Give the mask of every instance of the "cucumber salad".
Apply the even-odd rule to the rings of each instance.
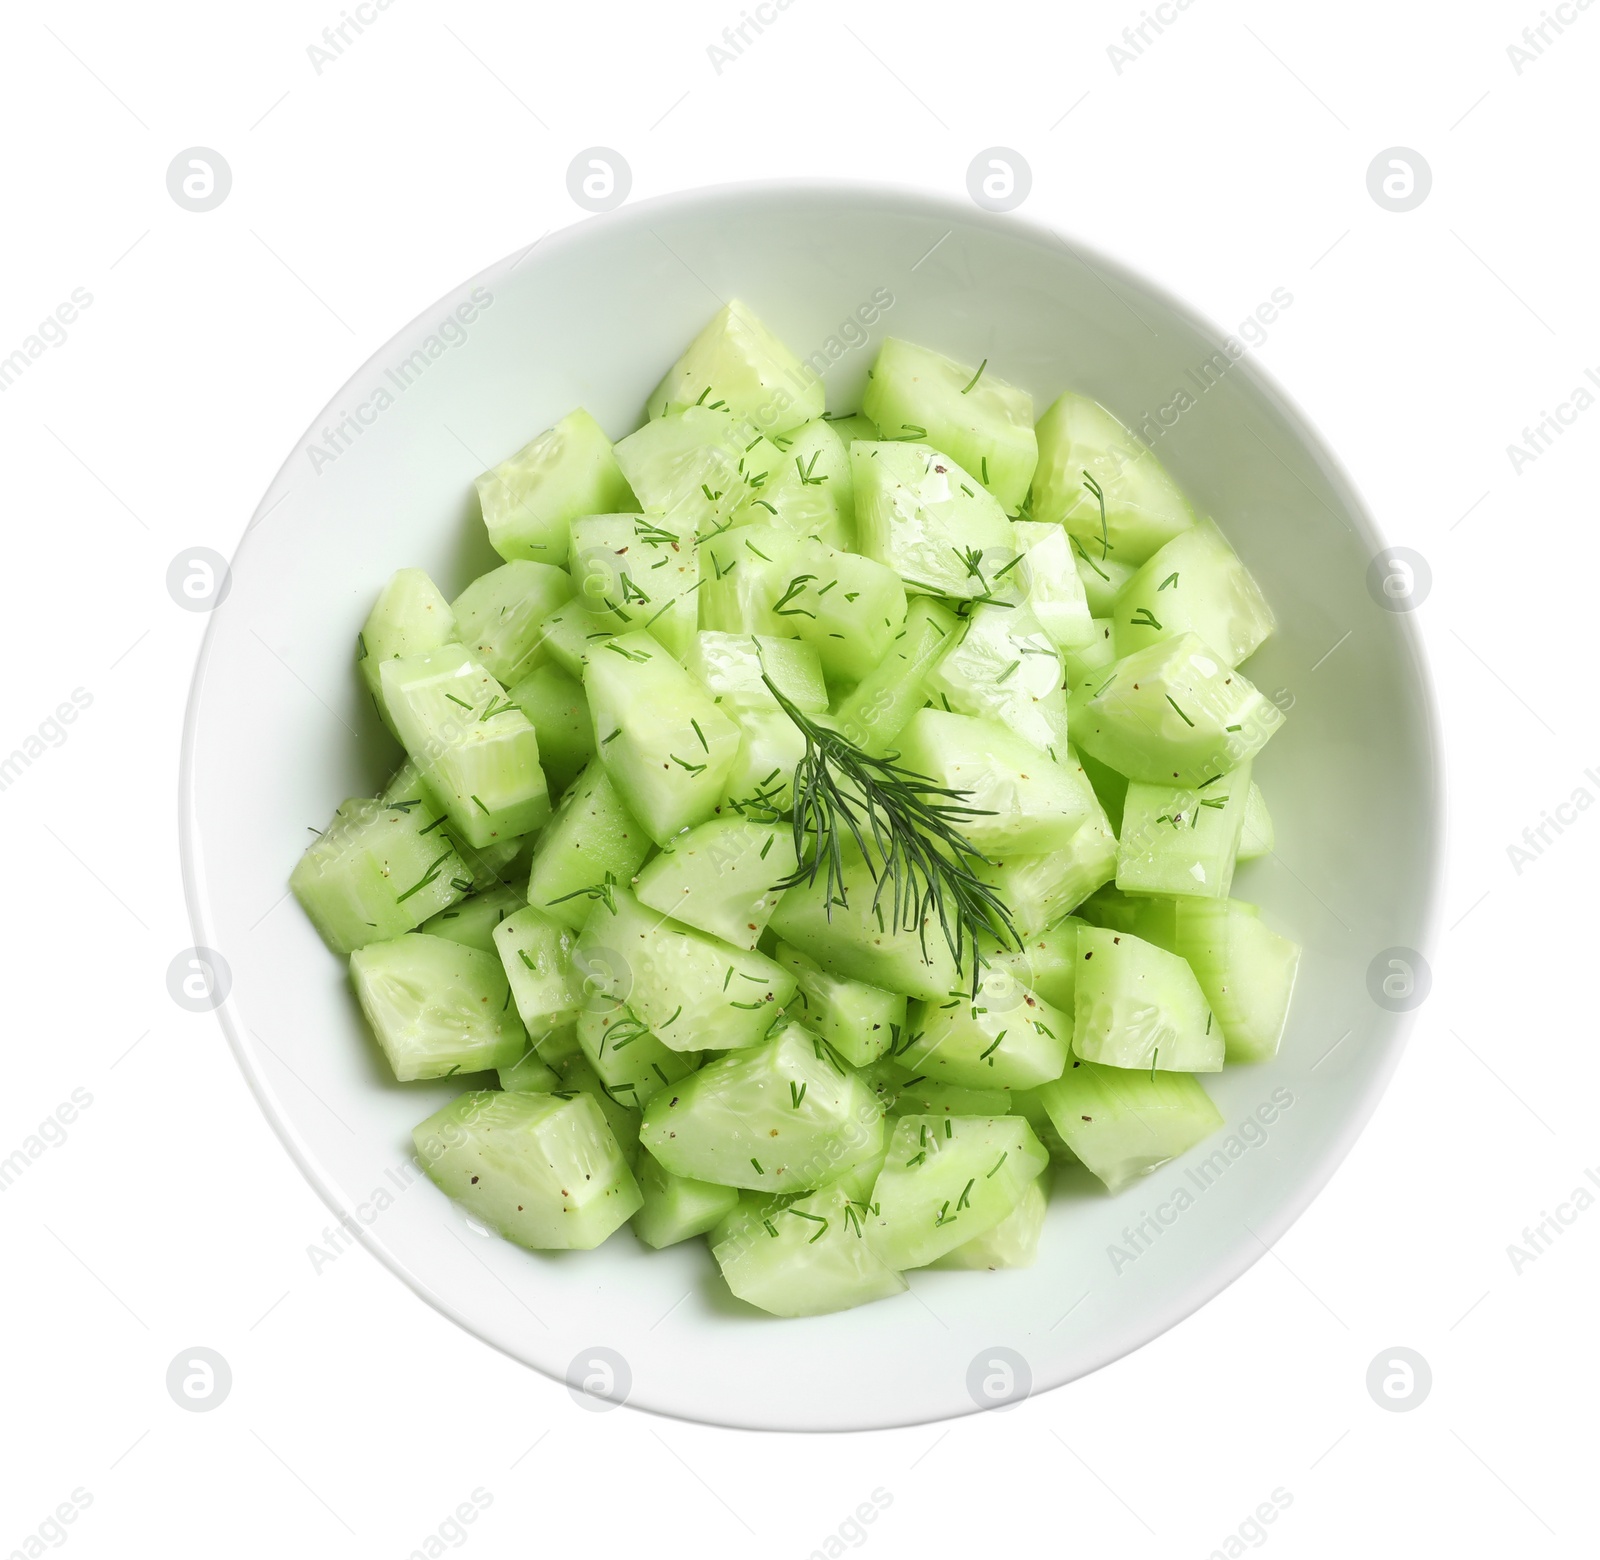
[[[417,1162],[476,1219],[526,1249],[593,1249],[627,1224],[653,1249],[703,1236],[730,1291],[779,1317],[830,1312],[901,1293],[912,1268],[1002,1269],[1035,1260],[1055,1164],[1083,1166],[1112,1195],[1223,1125],[1201,1077],[1276,1054],[1301,951],[1231,893],[1236,865],[1273,850],[1273,826],[1251,764],[1284,715],[1239,669],[1275,627],[1263,594],[1213,521],[1198,515],[1150,450],[1091,398],[1066,391],[1036,421],[1031,397],[993,372],[896,339],[882,341],[859,412],[829,413],[821,379],[737,301],[706,325],[648,398],[644,424],[616,444],[579,408],[476,481],[497,566],[449,601],[423,570],[401,569],[381,591],[357,639],[358,672],[405,758],[380,796],[346,800],[292,873],[293,892],[349,978],[396,1080],[460,1078],[463,1092],[415,1127]]]

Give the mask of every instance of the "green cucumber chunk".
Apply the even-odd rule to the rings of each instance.
[[[1033,515],[1037,520],[1063,524],[1069,533],[1083,539],[1094,555],[1101,541],[1108,543],[1110,556],[1135,567],[1195,522],[1193,509],[1152,452],[1108,411],[1088,397],[1070,392],[1063,393],[1038,421],[1038,465],[1033,484]],[[1085,470],[1102,486],[1105,502],[1104,532],[1099,504],[1085,483]]]
[[[601,1000],[580,1011],[575,1031],[583,1053],[612,1098],[642,1109],[657,1092],[689,1075],[701,1065],[701,1052],[677,1052],[663,1045],[626,1005]]]
[[[522,1024],[511,1007],[509,988],[498,958],[479,949],[428,934],[409,932],[394,940],[366,945],[350,954],[350,974],[360,1006],[399,1082],[500,1068],[515,1063],[528,1043]]]
[[[385,661],[440,648],[459,641],[459,631],[449,603],[424,570],[411,568],[397,571],[383,587],[358,637],[358,667],[385,727],[396,732],[382,691],[381,668]]]
[[[431,1180],[472,1215],[514,1243],[530,1249],[593,1249],[636,1212],[643,1199],[623,1154],[595,1103],[582,1093],[568,1100],[557,1095],[514,1092],[476,1092],[460,1096],[414,1129],[414,1145]]]
[[[452,607],[462,644],[501,682],[509,686],[529,674],[543,657],[540,630],[547,617],[571,598],[574,584],[564,569],[523,559],[507,563],[473,581],[457,598]]]
[[[1094,638],[1082,646],[1063,648],[1060,653],[1068,691],[1074,690],[1094,672],[1111,666],[1116,659],[1114,647],[1114,625],[1109,617],[1103,618],[1098,617],[1092,620],[1095,632]]]
[[[956,963],[932,908],[914,928],[894,921],[891,884],[886,883],[878,909],[873,906],[878,887],[872,866],[849,847],[844,852],[841,881],[830,904],[826,870],[819,870],[813,880],[796,884],[785,892],[769,923],[777,937],[809,956],[830,974],[912,997],[942,997],[958,981]]]
[[[1050,853],[1006,858],[974,869],[976,877],[996,890],[1009,909],[1012,926],[1026,939],[1048,930],[1077,908],[1092,892],[1115,877],[1118,844],[1103,816],[1082,824],[1068,847]]]
[[[561,797],[595,753],[592,718],[582,684],[557,665],[549,664],[539,667],[508,688],[508,696],[514,700],[535,729],[541,761],[552,797]]]
[[[852,547],[854,539],[852,483],[848,450],[828,423],[819,419],[787,432],[768,436],[781,457],[752,488],[734,518],[735,525],[771,520],[803,538],[811,538],[836,548]]]
[[[1237,858],[1241,862],[1257,859],[1273,853],[1275,845],[1275,830],[1264,796],[1258,784],[1252,779],[1249,787]]]
[[[575,951],[575,960],[593,992],[626,1005],[669,1048],[681,1051],[746,1048],[759,1042],[797,989],[794,976],[761,953],[741,949],[687,928],[640,903],[631,892],[618,886],[594,905]]]
[[[1018,984],[1042,998],[1053,1007],[1070,1014],[1074,1007],[1077,964],[1077,929],[1083,922],[1070,916],[1049,929],[1036,932],[1025,941],[1021,949],[995,946],[991,939],[984,942],[984,953],[992,969],[1009,971]]]
[[[984,365],[974,368],[897,338],[886,338],[881,345],[863,400],[863,410],[888,437],[922,439],[977,474],[1007,514],[1016,513],[1027,496],[1039,455],[1030,393],[1004,382]]]
[[[1141,650],[1090,677],[1073,694],[1070,719],[1075,743],[1130,780],[1195,786],[1241,766],[1262,748],[1286,718],[1278,706],[1193,634],[1183,634]]]
[[[724,710],[738,717],[751,710],[776,711],[780,707],[764,676],[799,709],[816,714],[827,709],[828,697],[821,663],[814,648],[794,639],[702,629],[694,636],[683,659],[684,667],[700,681]]]
[[[530,1035],[541,1035],[575,1020],[584,1004],[583,980],[573,961],[576,932],[538,907],[526,906],[500,923],[493,932],[496,951],[503,965],[518,1013]]]
[[[1173,905],[1175,950],[1190,964],[1214,1012],[1226,1042],[1226,1061],[1230,1064],[1266,1061],[1277,1053],[1286,1021],[1301,954],[1299,945],[1267,928],[1255,906],[1231,900],[1178,900]]]
[[[1070,1150],[1114,1193],[1186,1151],[1224,1124],[1221,1114],[1193,1075],[1104,1067],[1074,1060],[1062,1078],[1039,1091],[1051,1118]]]
[[[961,832],[983,853],[997,858],[1069,849],[1081,826],[1094,819],[1104,823],[1104,813],[1080,765],[1053,760],[1035,743],[1002,722],[928,708],[917,712],[900,736],[898,763],[944,788],[963,793],[960,805],[975,814],[960,823]],[[1070,749],[1062,745],[1063,758],[1070,758]]]
[[[728,524],[751,490],[751,480],[777,461],[777,454],[749,425],[730,416],[726,410],[694,406],[652,420],[617,444],[615,457],[644,510],[675,534],[705,536]]]
[[[1012,1091],[1008,1097],[1011,1112],[1027,1120],[1049,1154],[1052,1163],[1071,1164],[1080,1162],[1057,1130],[1046,1109],[1044,1093],[1049,1084],[1036,1089]],[[1083,1065],[1075,1061],[1072,1065]]]
[[[799,615],[781,615],[773,607],[783,597],[789,580],[799,571],[795,562],[807,545],[804,539],[770,520],[723,529],[708,537],[700,547],[699,564],[701,583],[699,594],[700,628],[743,635],[752,634],[778,638],[798,638]]]
[[[758,822],[772,822],[791,809],[793,778],[806,750],[806,738],[786,713],[775,711],[746,711],[736,718],[740,731],[740,746],[717,809],[719,816],[736,816]]]
[[[997,1116],[1012,1113],[1013,1090],[1001,1088],[972,1088],[930,1076],[922,1070],[911,1071],[895,1062],[888,1064],[882,1079],[887,1086],[882,1095],[892,1116],[916,1115]]]
[[[1099,538],[1086,543],[1082,537],[1070,537],[1075,565],[1093,621],[1098,625],[1103,618],[1110,628],[1117,599],[1136,571],[1134,566],[1120,561],[1109,553],[1102,555]],[[1114,650],[1108,658],[1115,659]]]
[[[908,589],[926,594],[968,599],[989,594],[995,574],[1017,556],[1008,521],[1000,504],[956,461],[924,443],[853,443],[851,450],[859,551],[898,574]]]
[[[914,1003],[907,1019],[912,1038],[895,1059],[928,1078],[972,1089],[1030,1089],[1059,1077],[1065,1068],[1073,1035],[1073,1015],[1059,1010],[1021,984],[1010,969],[993,965],[982,969],[975,994],[970,985],[950,991],[942,1000]]]
[[[779,941],[773,951],[774,960],[793,975],[798,985],[788,1010],[791,1017],[822,1037],[849,1065],[860,1068],[879,1060],[889,1049],[906,1024],[907,999],[900,994],[879,989],[864,982],[840,978],[823,970],[817,963],[798,950]]]
[[[1127,788],[1118,851],[1117,887],[1129,892],[1226,899],[1230,890],[1248,804],[1251,765],[1247,763],[1230,774],[1214,777],[1199,788],[1131,782]]]
[[[799,1317],[831,1313],[895,1295],[907,1288],[904,1278],[881,1261],[863,1237],[863,1220],[870,1216],[860,1200],[837,1181],[794,1201],[748,1198],[718,1226],[712,1252],[731,1291],[742,1300],[781,1317]]]
[[[1017,521],[1012,524],[1013,541],[1022,559],[1014,576],[1017,599],[1027,605],[1053,645],[1059,648],[1082,646],[1092,641],[1096,634],[1083,583],[1077,571],[1071,540],[1059,525],[1032,521]]]
[[[739,948],[754,950],[783,892],[778,885],[795,870],[797,859],[791,827],[718,817],[673,840],[639,872],[633,890],[641,904]]]
[[[539,650],[558,668],[574,678],[581,679],[590,659],[605,644],[617,636],[618,624],[610,614],[595,614],[588,611],[575,599],[564,604],[545,619],[539,630]]]
[[[923,1266],[996,1225],[1014,1209],[1025,1186],[1045,1169],[1049,1157],[1024,1119],[1010,1115],[992,1117],[913,1115],[897,1119],[884,1166],[872,1193],[872,1210],[866,1220],[866,1240],[886,1266],[901,1270]]]
[[[634,496],[618,465],[611,443],[592,416],[580,407],[519,451],[475,480],[490,544],[506,560],[526,559],[557,566],[566,564],[570,520],[582,515],[636,508]]]
[[[418,834],[431,839],[444,834],[467,868],[466,875],[474,889],[481,892],[505,886],[507,877],[515,871],[515,860],[529,837],[525,836],[497,839],[481,849],[469,844],[451,824],[448,811],[425,780],[417,764],[408,756],[392,777],[381,798],[386,807],[409,810],[418,823]]]
[[[520,1059],[510,1066],[498,1068],[498,1079],[501,1089],[510,1092],[533,1093],[551,1093],[561,1088],[560,1078],[536,1045],[530,1044]]]
[[[1013,1210],[989,1229],[927,1264],[929,1268],[961,1270],[994,1270],[1031,1267],[1035,1261],[1047,1209],[1047,1197],[1040,1177],[1025,1185]]]
[[[1191,968],[1184,959],[1134,935],[1085,924],[1078,930],[1078,966],[1072,1051],[1084,1061],[1132,1069],[1201,1072],[1220,1071],[1224,1057],[1224,1035]]]
[[[1232,667],[1249,657],[1275,629],[1275,618],[1259,586],[1213,522],[1207,518],[1176,537],[1144,563],[1119,594],[1114,611],[1116,648],[1119,658],[1182,632],[1191,632],[1218,651]]]
[[[996,720],[1043,752],[1062,753],[1066,744],[1068,724],[1063,663],[1028,606],[991,603],[973,609],[962,632],[926,679],[930,696],[950,711]]]
[[[418,816],[416,808],[392,807],[373,799],[351,799],[342,804],[329,826],[306,851],[290,875],[290,888],[329,949],[342,956],[371,942],[388,940],[409,931],[461,900],[472,886],[467,867],[449,839],[423,829],[431,820]]]
[[[878,442],[882,440],[882,435],[876,424],[863,412],[841,415],[830,414],[825,412],[823,416],[838,434],[846,452],[855,441]]]
[[[715,704],[710,694],[649,633],[631,632],[607,643],[590,661],[583,678],[593,717],[598,755],[625,802],[657,845],[713,815],[738,751],[739,729]]]
[[[602,763],[591,762],[569,789],[534,847],[526,900],[576,931],[584,926],[607,882],[628,884],[652,848],[650,838],[626,806]]]
[[[906,590],[896,572],[858,553],[840,551],[815,540],[806,542],[794,556],[780,595],[771,603],[771,614],[784,620],[795,634],[815,651],[830,685],[855,683],[886,656],[905,623],[907,608]]]
[[[949,610],[927,596],[913,597],[906,611],[904,627],[891,643],[887,653],[870,661],[865,675],[840,702],[834,716],[835,726],[849,741],[878,757],[887,752],[928,696],[926,679],[958,631],[958,620]]]
[[[646,404],[647,415],[654,420],[692,408],[710,406],[727,411],[765,433],[781,433],[823,416],[824,385],[745,304],[735,298],[710,320],[654,389]]]
[[[534,729],[497,680],[471,654],[457,646],[383,663],[383,691],[403,745],[463,839],[477,849],[524,835],[548,820],[550,805]]]
[[[635,1174],[642,1194],[642,1205],[633,1218],[633,1230],[638,1237],[654,1249],[663,1249],[712,1230],[738,1207],[740,1196],[737,1189],[671,1174],[649,1153],[641,1153]]]
[[[576,603],[619,633],[631,629],[644,629],[680,659],[692,640],[698,620],[698,562],[693,533],[669,528],[651,516],[627,514],[582,516],[571,523],[569,564]]]
[[[659,1092],[645,1108],[640,1137],[645,1148],[673,1173],[726,1185],[776,1193],[809,1190],[833,1179],[882,1149],[883,1122],[880,1108],[862,1079],[835,1059],[821,1040],[791,1023],[763,1043],[713,1061],[672,1088]]]
[[[504,883],[473,894],[424,921],[418,929],[425,933],[461,943],[488,953],[497,954],[493,931],[500,923],[523,908],[526,903],[521,893]]]

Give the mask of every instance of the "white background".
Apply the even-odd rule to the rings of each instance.
[[[1590,1531],[1600,1208],[1516,1272],[1506,1249],[1600,1166],[1591,923],[1600,824],[1586,813],[1518,873],[1506,850],[1600,766],[1593,738],[1596,410],[1518,473],[1506,448],[1596,370],[1592,108],[1600,13],[1580,12],[1519,75],[1506,55],[1538,6],[1352,3],[1318,8],[1197,0],[1119,74],[1107,56],[1138,4],[955,8],[798,0],[719,75],[706,54],[739,4],[539,8],[398,0],[318,74],[307,54],[340,7],[280,0],[274,7],[13,5],[2,19],[0,358],[80,286],[94,303],[0,398],[9,641],[0,751],[20,745],[76,687],[93,703],[1,797],[7,962],[0,1158],[80,1088],[93,1102],[0,1196],[5,1258],[0,1553],[58,1540],[79,1555],[410,1555],[477,1489],[492,1500],[463,1535],[472,1554],[806,1555],[835,1541],[898,1557],[1021,1543],[1049,1554],[1209,1556],[1276,1490],[1293,1501],[1259,1537],[1275,1555],[1579,1553]],[[802,1437],[737,1433],[575,1406],[564,1389],[496,1355],[440,1317],[360,1249],[315,1273],[306,1253],[330,1219],[259,1113],[211,1015],[182,1012],[166,994],[167,963],[191,941],[177,874],[176,766],[187,683],[205,620],[168,598],[168,562],[196,544],[230,554],[260,494],[314,412],[401,324],[486,263],[584,215],[566,194],[570,159],[598,143],[627,157],[636,198],[733,179],[795,174],[903,182],[959,196],[979,149],[1015,147],[1034,170],[1027,213],[1108,249],[1230,328],[1280,285],[1295,297],[1259,354],[1346,461],[1389,538],[1426,556],[1434,582],[1421,611],[1447,732],[1452,840],[1433,990],[1390,1092],[1346,1165],[1282,1244],[1210,1306],[1130,1359],[1011,1411],[892,1434]],[[183,1413],[163,1384],[169,1360],[196,1345],[222,1353],[234,1385],[214,1412]],[[180,210],[164,183],[173,156],[197,144],[223,153],[235,184],[211,213]],[[1434,172],[1428,200],[1398,215],[1368,196],[1367,165],[1396,144],[1419,150]],[[1369,1361],[1397,1345],[1426,1357],[1434,1386],[1413,1412],[1384,1412],[1365,1389]],[[92,1502],[61,1531],[39,1527],[75,1489]],[[847,1525],[876,1489],[882,1513],[867,1529]]]

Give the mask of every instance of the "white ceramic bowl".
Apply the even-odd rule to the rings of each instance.
[[[712,190],[635,205],[556,234],[423,311],[337,393],[281,469],[244,538],[200,657],[186,729],[182,810],[186,880],[197,944],[222,953],[233,978],[219,1017],[261,1104],[313,1185],[377,1255],[431,1304],[504,1352],[556,1377],[606,1348],[633,1404],[686,1418],[753,1428],[860,1430],[968,1413],[993,1401],[968,1384],[1002,1356],[1034,1391],[1065,1383],[1147,1342],[1215,1295],[1263,1254],[1321,1188],[1365,1122],[1395,1063],[1407,1016],[1370,996],[1369,967],[1385,949],[1427,947],[1441,819],[1432,705],[1416,635],[1406,615],[1382,608],[1367,581],[1381,542],[1348,479],[1294,406],[1248,357],[1232,362],[1220,332],[1126,269],[1047,230],[920,194],[787,183]],[[1229,1132],[1113,1199],[1080,1171],[1059,1177],[1036,1267],[1021,1272],[912,1274],[910,1294],[834,1316],[780,1322],[730,1299],[701,1240],[656,1254],[622,1231],[596,1253],[532,1254],[480,1233],[410,1165],[410,1128],[460,1088],[458,1083],[395,1084],[362,1025],[343,972],[284,890],[294,860],[343,797],[376,794],[397,758],[355,676],[353,642],[375,592],[396,567],[423,565],[450,595],[491,565],[470,480],[580,403],[618,438],[638,423],[645,394],[710,313],[741,296],[800,354],[825,354],[830,408],[855,409],[878,338],[891,333],[991,368],[1047,405],[1064,386],[1093,394],[1131,424],[1171,406],[1205,360],[1233,364],[1155,443],[1197,507],[1214,515],[1264,586],[1282,627],[1247,670],[1292,711],[1257,766],[1278,827],[1278,855],[1241,869],[1236,888],[1307,949],[1286,1039],[1276,1061],[1209,1079]],[[1224,1172],[1190,1174],[1219,1145],[1232,1153]],[[875,296],[881,312],[868,333],[853,322]]]

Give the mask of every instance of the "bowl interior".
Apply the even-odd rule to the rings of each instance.
[[[755,1428],[881,1428],[973,1411],[968,1366],[998,1345],[1016,1351],[1037,1390],[1070,1380],[1151,1339],[1232,1281],[1300,1213],[1353,1140],[1393,1067],[1405,1019],[1368,996],[1368,967],[1382,949],[1425,946],[1433,895],[1438,814],[1431,702],[1409,620],[1379,606],[1366,581],[1379,541],[1340,468],[1285,397],[1217,332],[1145,281],[1048,231],[928,198],[880,190],[762,186],[673,197],[585,223],[499,264],[420,315],[342,389],[285,463],[245,536],[200,658],[186,738],[184,816],[187,885],[198,943],[223,954],[233,979],[220,1016],[263,1106],[312,1181],[364,1240],[425,1298],[490,1343],[556,1377],[599,1345],[625,1360],[634,1404],[694,1419]],[[1245,670],[1291,713],[1256,767],[1277,825],[1277,853],[1240,869],[1235,890],[1306,947],[1288,1034],[1276,1061],[1207,1080],[1229,1123],[1226,1134],[1113,1199],[1081,1170],[1060,1173],[1037,1266],[1020,1272],[913,1274],[908,1295],[836,1316],[777,1322],[725,1296],[703,1241],[652,1253],[625,1230],[593,1254],[530,1254],[477,1231],[412,1166],[409,1130],[460,1084],[396,1085],[364,1030],[340,967],[284,891],[297,855],[343,797],[375,794],[399,759],[357,682],[353,640],[378,587],[398,566],[423,565],[450,595],[496,560],[484,541],[470,479],[581,403],[617,438],[637,424],[646,392],[713,310],[742,297],[800,354],[826,364],[830,409],[854,410],[878,339],[889,333],[940,349],[1030,389],[1040,411],[1066,386],[1092,394],[1148,436],[1199,508],[1213,515],[1266,588],[1282,628]],[[1191,1162],[1221,1147],[1227,1169],[1196,1176]]]

